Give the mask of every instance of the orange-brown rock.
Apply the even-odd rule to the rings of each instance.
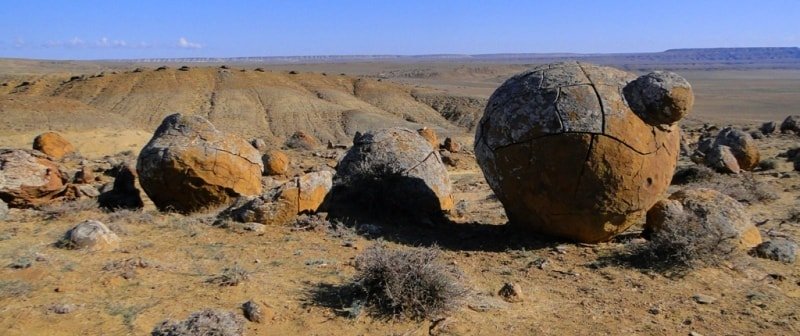
[[[651,234],[668,229],[682,229],[678,226],[692,225],[696,227],[686,228],[685,232],[694,232],[702,234],[716,235],[720,243],[729,242],[743,250],[748,250],[760,244],[762,240],[759,230],[753,225],[751,218],[744,206],[730,197],[712,189],[699,188],[682,190],[673,194],[667,199],[658,201],[648,212],[644,231]]]
[[[739,166],[742,170],[751,171],[757,167],[760,160],[760,154],[755,141],[749,133],[730,127],[726,127],[719,132],[712,146],[727,146],[735,158]]]
[[[57,160],[61,159],[65,156],[76,151],[73,145],[61,135],[55,132],[47,132],[37,136],[33,142],[33,149],[41,152]]]
[[[221,217],[232,219],[239,222],[252,222],[270,225],[286,225],[291,223],[299,213],[316,212],[324,202],[332,185],[333,173],[326,171],[312,172],[292,179],[258,197],[242,199],[221,213]]]
[[[262,161],[264,165],[264,175],[285,175],[288,173],[290,161],[289,157],[283,152],[278,150],[268,150],[262,157]]]
[[[320,146],[320,142],[313,136],[305,132],[301,131],[297,131],[289,137],[286,141],[284,145],[288,148],[293,149],[298,149],[311,150]]]
[[[10,207],[19,208],[36,207],[48,203],[61,196],[65,189],[66,182],[64,175],[56,164],[39,153],[22,150],[6,150],[0,150],[0,199],[4,200]]]
[[[503,204],[511,224],[537,232],[587,242],[605,241],[642,219],[649,208],[660,199],[669,185],[676,165],[680,142],[679,128],[673,121],[689,112],[691,99],[672,97],[670,87],[692,88],[675,74],[649,74],[645,76],[675,82],[659,84],[652,92],[644,86],[659,80],[641,80],[630,90],[623,90],[638,78],[634,74],[611,68],[582,63],[571,62],[543,65],[510,78],[492,95],[477,129],[475,141],[476,157],[489,185]],[[642,104],[636,112],[628,103],[635,100]],[[658,97],[672,100],[668,102],[655,102]],[[691,94],[680,89],[680,95]]]
[[[263,167],[260,153],[246,141],[234,135],[222,133],[203,117],[174,114],[164,119],[151,140],[141,151],[137,163],[140,185],[158,208],[164,210],[172,210],[187,213],[229,202],[240,196],[259,195],[262,189],[261,178]]]
[[[438,137],[436,133],[433,129],[426,127],[422,128],[417,130],[417,131],[420,136],[421,136],[430,144],[432,148],[437,149],[439,148],[439,142]]]
[[[443,148],[448,151],[452,153],[457,153],[461,151],[461,144],[449,137],[447,138],[446,138],[443,144]]]

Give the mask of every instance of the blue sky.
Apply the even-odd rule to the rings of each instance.
[[[701,1],[625,1],[533,1],[410,0],[334,1],[289,0],[285,1],[112,1],[70,1],[0,0],[0,57],[55,59],[81,59],[311,55],[391,54],[558,52],[602,53],[660,51],[671,48],[701,47],[800,46],[800,1]]]

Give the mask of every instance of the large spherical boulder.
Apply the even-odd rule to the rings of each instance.
[[[365,133],[357,136],[352,147],[339,162],[334,178],[329,209],[332,216],[352,218],[381,214],[388,219],[393,213],[400,216],[433,218],[452,208],[454,203],[448,174],[439,154],[423,137],[413,130],[402,128],[391,128]]]
[[[33,142],[33,149],[40,151],[45,154],[48,155],[57,160],[61,159],[67,155],[75,152],[75,148],[71,143],[58,133],[54,132],[47,132],[37,136]]]
[[[36,207],[48,203],[61,196],[65,189],[66,178],[58,166],[40,153],[32,151],[4,149],[0,151],[0,198],[7,202],[10,207],[19,208],[25,208]]]
[[[263,167],[260,153],[246,141],[236,136],[220,132],[207,120],[199,116],[174,114],[165,118],[149,142],[140,153],[137,164],[137,169],[141,186],[157,207],[163,210],[173,210],[186,213],[229,202],[236,197],[250,195],[260,195],[262,188],[260,179]]]
[[[499,87],[491,97],[477,129],[475,144],[476,157],[489,185],[503,204],[511,224],[531,229],[537,232],[588,242],[603,241],[635,224],[668,188],[676,165],[680,142],[679,127],[673,123],[692,108],[691,87],[677,75],[661,73],[648,74],[646,79],[637,80],[635,75],[612,68],[572,62],[543,65],[512,77]],[[652,90],[647,87],[648,83],[656,86]],[[640,102],[632,107],[631,101]]]
[[[720,244],[729,244],[746,251],[762,243],[760,232],[754,225],[749,214],[741,204],[730,197],[712,189],[698,188],[682,190],[673,194],[667,199],[659,201],[649,210],[644,228],[646,236],[664,230],[680,230],[715,237]]]

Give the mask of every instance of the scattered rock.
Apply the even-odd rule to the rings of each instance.
[[[284,145],[288,148],[293,149],[297,149],[312,150],[320,146],[320,142],[313,136],[302,131],[297,131],[289,137],[286,141]]]
[[[524,301],[524,295],[521,286],[515,283],[511,282],[506,282],[499,291],[498,294],[500,296],[505,300],[512,303],[516,302],[520,302]]]
[[[96,180],[93,172],[91,168],[87,166],[82,166],[80,170],[74,175],[73,183],[80,184],[85,184],[92,183]]]
[[[752,138],[756,140],[760,140],[765,138],[765,136],[762,132],[758,131],[752,131],[749,133]]]
[[[429,218],[442,216],[442,211],[452,210],[454,202],[449,176],[438,152],[432,148],[429,143],[416,132],[405,128],[391,128],[368,132],[358,137],[339,163],[334,177],[330,203],[327,208],[333,217],[356,219],[360,217],[381,214],[380,219],[392,214]]]
[[[33,142],[33,149],[41,152],[57,160],[63,159],[66,155],[76,152],[74,146],[62,136],[55,132],[47,132],[37,136]]]
[[[706,155],[705,158],[705,164],[719,172],[723,173],[738,174],[741,170],[739,164],[730,147],[722,145],[714,146]]]
[[[103,250],[117,247],[120,240],[117,235],[113,232],[104,224],[95,220],[86,220],[72,228],[66,233],[62,244],[66,247],[78,249]]]
[[[775,132],[777,128],[777,123],[773,121],[763,123],[759,128],[759,130],[762,134],[766,135],[769,135]]]
[[[452,153],[459,153],[461,150],[461,144],[449,137],[447,137],[444,142],[443,144],[443,148],[448,151]]]
[[[260,305],[253,300],[249,300],[242,305],[242,309],[245,317],[250,321],[256,323],[260,323],[264,321],[264,313]]]
[[[180,321],[165,320],[157,325],[150,334],[153,336],[193,336],[197,335],[230,336],[240,336],[244,334],[244,322],[242,318],[236,314],[232,312],[209,309],[205,309],[191,314],[186,320]]]
[[[77,306],[74,304],[53,304],[55,305],[51,306],[49,310],[57,314],[68,314],[76,310]]]
[[[756,168],[760,159],[759,151],[753,138],[746,132],[730,127],[726,127],[720,131],[715,140],[713,146],[728,146],[731,152],[735,157],[741,170],[751,171]]]
[[[24,150],[8,149],[0,149],[0,198],[7,202],[9,207],[20,208],[27,208],[40,206],[60,197],[65,189],[65,176],[56,164],[40,154]]]
[[[257,138],[250,141],[251,145],[262,153],[264,153],[269,150],[267,143],[262,139],[261,138]]]
[[[691,110],[692,92],[688,84],[677,75],[666,73],[652,73],[637,79],[634,74],[607,67],[572,62],[543,65],[512,77],[496,90],[489,101],[476,133],[475,155],[489,185],[505,208],[510,223],[537,232],[587,242],[605,241],[639,221],[668,188],[676,165],[680,142],[680,129],[674,122]]]
[[[696,294],[692,296],[692,299],[696,302],[700,304],[711,304],[717,301],[717,298],[708,295],[702,294]]]
[[[285,175],[288,173],[290,160],[288,156],[284,152],[277,150],[269,150],[262,156],[262,160],[264,167],[264,175]]]
[[[795,132],[794,133],[800,134],[800,115],[791,115],[786,118],[780,125],[780,131],[783,133]]]
[[[209,121],[199,116],[174,114],[165,118],[147,145],[142,150],[137,161],[137,169],[141,186],[158,208],[162,210],[173,210],[184,213],[192,212],[213,206],[230,202],[238,196],[259,195],[262,189],[260,178],[263,170],[263,165],[260,153],[248,143],[236,136],[219,132]]]
[[[118,209],[139,209],[143,208],[144,204],[140,194],[140,190],[136,186],[137,172],[131,165],[123,163],[115,166],[115,179],[113,183],[113,188],[100,194],[98,199],[98,203],[100,207],[111,210]]]
[[[796,256],[798,248],[797,244],[794,242],[786,239],[776,238],[769,241],[764,242],[755,247],[754,254],[758,257],[778,261],[789,264],[796,262]]]
[[[680,226],[697,226],[696,230],[691,231],[715,236],[717,241],[724,243],[729,242],[733,246],[737,246],[743,250],[747,250],[761,243],[761,234],[752,222],[749,214],[741,203],[715,190],[703,188],[696,189],[684,189],[673,194],[667,199],[657,202],[648,212],[644,228],[646,236],[665,229],[669,229]]]
[[[433,129],[427,127],[423,127],[423,128],[417,130],[418,134],[424,138],[431,146],[434,150],[439,148],[439,142],[438,137],[436,133]]]

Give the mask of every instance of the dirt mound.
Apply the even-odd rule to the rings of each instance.
[[[364,78],[307,73],[241,71],[211,67],[194,67],[181,71],[174,67],[158,70],[145,68],[140,71],[115,71],[83,76],[59,75],[39,76],[31,75],[8,79],[0,89],[0,128],[4,131],[22,131],[41,130],[42,125],[59,130],[81,127],[131,129],[153,129],[168,115],[177,112],[202,116],[226,131],[249,137],[263,137],[280,143],[296,131],[303,131],[323,141],[343,142],[351,140],[356,131],[365,131],[376,125],[383,127],[400,126],[413,128],[431,127],[443,134],[461,133],[466,130],[458,126],[472,127],[475,111],[482,108],[480,101],[469,101],[463,104],[450,103],[443,109],[436,100],[415,98],[428,92],[405,85]]]

